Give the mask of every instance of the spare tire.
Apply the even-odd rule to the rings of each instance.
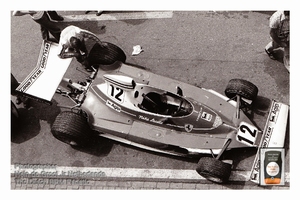
[[[100,65],[98,64],[105,65],[110,65],[116,62],[116,61],[120,61],[124,63],[125,63],[126,59],[126,56],[123,50],[117,46],[111,43],[106,42],[102,42],[103,46],[102,46],[98,43],[95,44],[90,51],[89,55],[88,56],[88,61],[91,66],[94,65]]]
[[[248,81],[241,79],[231,79],[228,84],[225,90],[225,94],[228,98],[232,98],[236,96],[236,95],[240,95],[242,97],[252,101],[256,99],[258,92],[258,88],[252,83]]]

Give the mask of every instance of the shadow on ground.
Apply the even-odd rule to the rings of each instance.
[[[11,136],[11,142],[20,144],[21,143],[25,142],[38,135],[41,129],[40,123],[40,119],[41,120],[45,121],[51,125],[54,121],[56,117],[60,112],[60,108],[57,106],[57,102],[53,101],[51,106],[31,100],[30,101],[30,106],[29,108],[25,108],[21,106],[17,107],[19,115],[19,118],[17,124],[11,124],[12,129]]]

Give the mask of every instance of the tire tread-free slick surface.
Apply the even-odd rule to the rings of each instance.
[[[203,157],[199,160],[198,165],[196,171],[202,176],[207,179],[214,182],[219,183],[223,183],[228,181],[231,173],[231,169],[232,165],[228,163],[226,163],[211,157]]]
[[[84,146],[88,143],[91,138],[91,131],[86,118],[82,115],[81,114],[70,111],[64,111],[59,114],[56,118],[52,126],[51,131],[54,137],[61,141],[71,145],[78,146]]]

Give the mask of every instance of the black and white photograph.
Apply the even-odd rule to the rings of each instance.
[[[238,8],[227,6],[223,9],[203,8],[199,7],[184,9],[164,6],[160,9],[154,7],[149,9],[134,7],[114,10],[112,5],[106,7],[99,5],[75,9],[49,7],[44,10],[38,8],[11,6],[9,10],[10,48],[10,98],[9,141],[9,184],[5,184],[10,191],[29,190],[57,190],[142,191],[146,190],[189,191],[229,190],[290,191],[292,185],[290,180],[292,135],[299,134],[291,131],[291,74],[297,66],[290,64],[290,22],[295,11],[289,7]],[[262,158],[261,149],[268,153]]]

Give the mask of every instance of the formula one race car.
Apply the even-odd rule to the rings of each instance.
[[[201,157],[196,171],[202,176],[214,182],[221,183],[228,181],[231,171],[232,164],[221,160],[222,153],[229,149],[248,147],[283,147],[288,116],[289,106],[273,100],[264,131],[259,130],[244,112],[244,108],[248,108],[257,97],[258,89],[255,85],[248,81],[240,79],[231,79],[225,89],[225,96],[220,94],[215,91],[190,85],[182,82],[158,75],[143,69],[125,63],[124,51],[109,43],[104,51],[101,46],[93,49],[90,54],[94,56],[102,56],[98,64],[84,82],[75,82],[63,77],[72,59],[59,59],[56,54],[57,44],[44,41],[37,66],[33,71],[20,85],[17,89],[20,93],[41,101],[50,103],[55,92],[60,93],[74,101],[74,106],[58,115],[52,126],[52,133],[54,137],[68,144],[81,146],[88,145],[93,133],[97,133],[100,136],[148,150],[181,156],[200,156],[204,154],[212,154],[212,157]],[[260,161],[256,158],[250,179],[257,182],[259,174],[257,163]],[[43,83],[48,85],[47,91],[44,90]]]

